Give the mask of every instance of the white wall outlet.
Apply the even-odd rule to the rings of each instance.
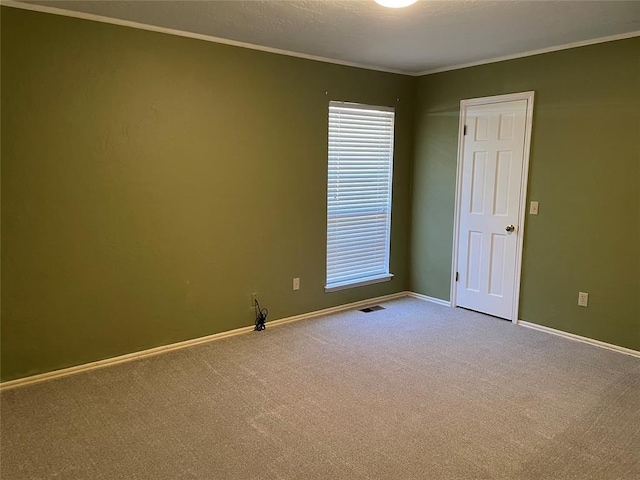
[[[251,308],[254,308],[256,304],[256,300],[258,295],[258,293],[252,293],[251,296]]]
[[[578,299],[578,305],[583,307],[587,307],[588,305],[588,295],[590,294],[583,292],[579,292]]]
[[[535,201],[531,201],[530,204],[530,209],[529,213],[532,215],[538,215],[539,207],[539,202]]]
[[[295,277],[294,279],[293,277],[293,290],[296,291],[300,289],[300,279],[299,277]]]

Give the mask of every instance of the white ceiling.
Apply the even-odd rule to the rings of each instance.
[[[372,0],[278,1],[116,1],[36,1],[31,3],[226,39],[345,63],[413,74],[522,54],[527,52],[633,32],[640,35],[640,1],[580,1],[576,0],[550,1],[420,0],[411,7],[396,10],[381,7]]]

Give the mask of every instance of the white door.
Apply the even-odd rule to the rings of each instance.
[[[519,280],[521,221],[520,209],[523,195],[522,188],[525,163],[525,149],[530,131],[527,127],[528,102],[533,98],[510,101],[495,101],[467,106],[465,117],[466,131],[463,138],[461,156],[462,160],[459,199],[456,305],[503,318],[515,320]]]

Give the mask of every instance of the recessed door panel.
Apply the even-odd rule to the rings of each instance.
[[[511,183],[511,175],[512,151],[499,151],[497,154],[495,173],[494,192],[493,199],[493,215],[506,216],[508,213],[510,187]]]
[[[469,233],[468,252],[467,256],[468,260],[467,265],[468,265],[466,279],[466,288],[471,291],[478,292],[480,291],[480,278],[482,255],[482,233],[470,231]]]
[[[506,248],[507,239],[505,234],[491,234],[491,245],[489,267],[489,281],[488,294],[501,297],[504,295],[504,271]]]
[[[515,127],[516,113],[508,113],[500,115],[500,123],[498,140],[509,140],[514,138],[515,131]]]
[[[478,116],[474,119],[476,124],[474,134],[476,141],[485,141],[489,139],[489,129],[490,117],[486,116]]]
[[[472,170],[471,195],[470,194],[471,201],[470,212],[474,214],[482,214],[484,211],[485,189],[486,168],[487,152],[474,152]]]

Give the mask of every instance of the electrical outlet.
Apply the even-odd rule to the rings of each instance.
[[[251,296],[251,306],[249,307],[253,308],[255,307],[256,301],[258,294],[259,293],[252,293]]]
[[[293,290],[296,291],[300,289],[300,279],[299,277],[295,277],[294,279],[293,277]]]
[[[579,292],[578,299],[578,305],[583,307],[587,307],[588,305],[588,293],[583,292]]]

